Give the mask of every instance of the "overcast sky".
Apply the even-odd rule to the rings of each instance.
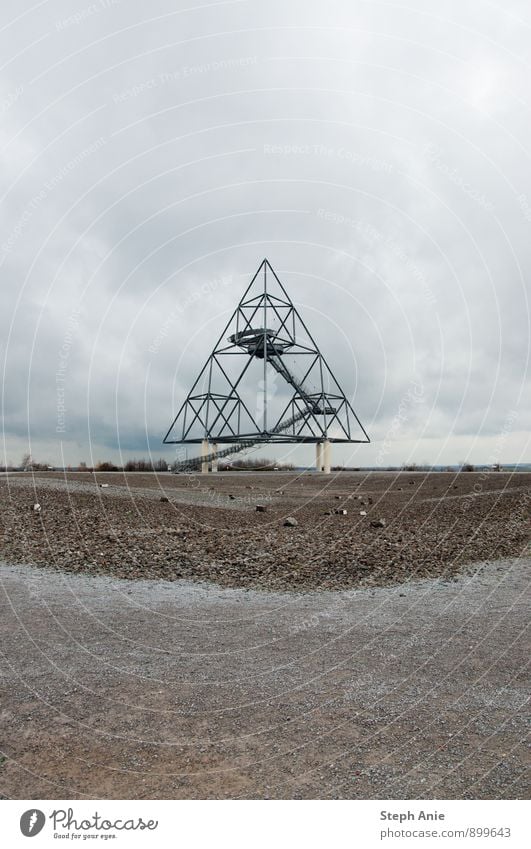
[[[34,458],[56,464],[155,454],[171,458],[174,450],[159,443],[261,259],[268,256],[372,438],[371,445],[334,448],[334,460],[366,464],[530,461],[529,304],[531,209],[531,130],[529,92],[531,64],[531,11],[527,2],[409,0],[408,4],[353,0],[238,0],[230,2],[19,0],[1,0],[0,163],[1,172],[0,319],[3,371],[4,461],[17,462],[30,445]],[[313,462],[313,449],[302,447],[290,455],[299,463]]]

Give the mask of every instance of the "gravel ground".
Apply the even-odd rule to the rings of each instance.
[[[489,563],[453,580],[438,578],[385,587],[297,593],[229,589],[190,581],[128,580],[19,565],[0,565],[1,600],[0,643],[2,698],[0,733],[0,793],[9,798],[521,798],[529,792],[526,776],[525,724],[529,651],[524,635],[529,616],[525,601],[531,560],[522,557]]]
[[[209,580],[223,586],[281,590],[343,589],[362,586],[383,586],[431,577],[459,575],[464,564],[526,553],[530,537],[531,474],[345,473],[330,476],[282,474],[158,475],[150,474],[41,474],[33,476],[27,473],[0,478],[0,554],[6,561],[60,567],[68,571],[142,578]],[[287,516],[295,519],[295,527],[284,527]],[[40,512],[33,512],[34,502],[40,503]]]

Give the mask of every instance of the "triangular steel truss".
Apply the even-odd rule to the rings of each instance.
[[[164,443],[199,443],[206,439],[211,442],[233,444],[239,442],[317,443],[327,439],[331,442],[369,442],[368,435],[268,260],[264,259],[253,278],[164,438]]]

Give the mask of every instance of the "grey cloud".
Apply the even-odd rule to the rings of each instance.
[[[267,255],[279,273],[376,443],[356,453],[357,462],[372,463],[413,380],[422,386],[423,401],[409,410],[389,454],[389,462],[401,462],[406,444],[417,460],[430,458],[449,432],[443,461],[455,462],[467,439],[474,460],[481,461],[511,408],[520,411],[514,437],[503,447],[508,461],[520,457],[529,418],[529,237],[531,194],[525,77],[531,54],[518,17],[529,18],[524,3],[506,9],[482,8],[481,20],[461,3],[394,4],[240,2],[181,12],[170,2],[72,5],[54,0],[9,24],[20,12],[20,4],[3,4],[1,40],[8,63],[0,82],[2,204],[0,208],[2,281],[0,321],[4,340],[5,374],[3,413],[8,456],[19,450],[28,428],[37,448],[58,462],[60,446],[73,463],[89,452],[89,433],[97,451],[143,453],[160,439],[261,258]],[[73,311],[80,310],[65,372],[66,433],[57,433],[57,360]],[[295,457],[310,462],[303,448]]]

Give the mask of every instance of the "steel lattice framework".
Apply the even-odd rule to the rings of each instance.
[[[167,432],[163,443],[180,444],[205,442],[248,445],[272,443],[370,442],[367,433],[270,263],[264,258]]]

